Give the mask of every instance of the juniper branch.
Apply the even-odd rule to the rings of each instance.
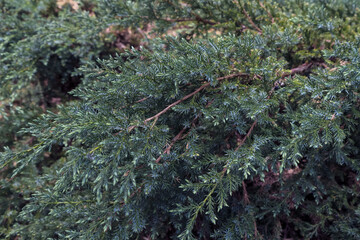
[[[208,83],[204,84],[193,92],[187,95],[175,102],[171,104],[161,111],[155,115],[146,119],[144,122],[145,124],[150,121],[157,118],[168,111],[169,110],[180,103],[191,97],[202,90],[211,85],[209,81]],[[223,80],[232,78],[237,77],[244,76],[248,76],[248,74],[244,73],[235,73],[226,76],[217,78],[218,81],[222,81]]]
[[[259,33],[260,34],[262,34],[262,30],[254,23],[250,16],[245,9],[244,7],[243,10],[243,11],[245,15],[247,18],[247,19],[250,23]]]
[[[258,2],[261,7],[266,11],[268,15],[271,20],[272,23],[275,23],[274,19],[270,12],[266,9],[262,2],[259,0]]]

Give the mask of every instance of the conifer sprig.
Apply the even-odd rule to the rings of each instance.
[[[226,0],[106,1],[100,0],[78,1],[79,8],[75,9],[69,4],[57,8],[53,1],[4,0],[0,3],[2,24],[0,32],[0,146],[6,149],[0,153],[0,239],[7,239],[252,239],[360,239],[359,149],[360,87],[359,75],[360,21],[357,0],[315,1],[309,0],[264,1]]]

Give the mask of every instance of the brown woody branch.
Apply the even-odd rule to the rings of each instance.
[[[244,181],[242,181],[243,194],[244,202],[246,205],[250,203],[250,200],[249,199],[247,190],[246,185]]]
[[[205,24],[213,25],[217,24],[217,23],[210,20],[204,19],[202,18],[198,15],[193,13],[193,16],[194,14],[196,20],[199,22],[201,22]]]
[[[249,130],[245,136],[240,142],[238,146],[236,147],[235,151],[236,151],[243,145],[246,140],[251,134],[254,128],[257,123],[257,119],[256,119],[251,126]]]
[[[281,78],[282,79],[286,78],[284,77],[292,76],[296,74],[303,74],[308,71],[314,66],[317,66],[322,64],[320,63],[315,62],[311,62],[309,63],[305,63],[297,67],[293,68],[288,71],[282,73]],[[274,91],[276,86],[273,86],[273,87],[269,93],[268,97],[266,98],[270,99]]]
[[[135,194],[140,192],[144,184],[143,182],[136,190],[132,192],[128,198],[130,199],[135,196]],[[121,201],[120,204],[122,208],[126,203],[124,202],[126,201]]]
[[[245,136],[240,142],[236,149],[234,150],[236,151],[244,144],[246,140],[251,134],[257,122],[257,121],[256,119]],[[227,167],[225,166],[222,171],[221,174],[221,178],[223,177],[227,170]]]
[[[243,10],[243,11],[245,15],[247,18],[247,19],[250,23],[259,33],[260,34],[262,34],[262,30],[253,22],[250,16],[245,9],[244,7]]]
[[[197,89],[193,92],[185,96],[179,100],[171,104],[167,107],[155,115],[151,117],[146,119],[144,122],[145,124],[150,121],[154,119],[156,119],[160,116],[165,113],[172,108],[182,102],[191,97],[202,90],[209,86],[210,86],[210,82],[208,82]],[[232,78],[237,77],[244,76],[248,76],[248,74],[242,73],[234,73],[236,74],[231,74],[226,76],[217,78],[218,81],[222,81],[223,80]]]
[[[155,115],[151,117],[146,119],[144,122],[145,124],[150,121],[154,119],[156,119],[160,116],[165,113],[172,108],[185,100],[191,97],[202,90],[210,85],[210,82],[208,82],[197,89],[193,92],[185,96],[179,100],[171,104],[167,107]]]
[[[132,104],[130,104],[120,107],[120,109],[123,109],[134,105],[134,104],[142,102],[150,98],[150,96],[146,97],[145,97],[139,100],[138,100]]]
[[[246,17],[248,21],[253,27],[254,28],[260,33],[258,34],[262,34],[262,30],[255,24],[248,13],[242,5],[241,5],[239,0],[233,0],[234,4],[240,9],[238,10],[242,10]]]
[[[144,124],[146,124],[150,121],[154,119],[157,120],[159,116],[160,116],[168,111],[175,106],[182,102],[191,97],[202,90],[209,86],[210,86],[210,82],[208,82],[197,89],[193,92],[185,96],[179,100],[171,104],[161,111],[155,115],[144,120]],[[229,75],[217,78],[216,80],[220,81],[236,77],[245,77],[249,75],[245,73],[235,73]],[[138,127],[138,125],[133,125],[127,128],[128,132],[131,132],[133,129]],[[144,101],[150,97],[146,97],[137,101],[136,103]],[[122,130],[116,133],[114,134],[117,135],[122,131]]]
[[[170,154],[170,151],[173,145],[180,139],[181,139],[183,134],[187,128],[188,127],[184,127],[172,140],[169,146],[164,150],[163,154]],[[160,155],[156,160],[156,161],[154,162],[159,163],[162,158],[162,155]]]
[[[285,72],[280,76],[283,78],[287,77],[287,76],[303,73],[309,70],[315,63],[309,62],[311,63],[305,63],[297,67],[290,70],[290,72]]]
[[[160,116],[165,113],[173,107],[191,97],[197,93],[204,89],[211,84],[208,82],[197,89],[193,92],[189,94],[177,101],[171,104],[160,112],[144,121],[145,124],[151,120],[156,119]],[[290,73],[283,73],[281,78],[291,75],[302,73],[310,69],[313,64],[311,63],[306,63],[290,70]],[[164,154],[169,153],[172,146],[180,139],[181,139],[183,134],[187,128],[185,127],[174,137],[169,146],[165,149]],[[251,126],[247,133],[244,137],[239,143],[235,150],[236,151],[241,147],[250,136],[255,127],[257,123],[257,118]],[[246,186],[246,182],[242,181],[243,195],[245,205],[250,203]],[[223,77],[217,78],[218,81],[235,77],[244,76],[248,76],[247,74],[241,73],[233,74]],[[229,168],[226,165],[220,173],[220,179],[222,179]],[[136,193],[141,191],[143,184],[139,188],[130,195],[131,199]],[[258,233],[256,222],[254,219],[255,237],[257,237]],[[270,100],[274,87],[270,92],[267,98]],[[161,159],[161,155],[155,162],[158,163]],[[122,202],[121,205],[123,206],[126,202]],[[132,126],[131,129],[135,128],[137,126]],[[209,104],[210,106],[212,102]]]
[[[186,138],[186,136],[190,133],[191,127],[193,127],[195,126],[195,122],[198,120],[199,116],[198,116],[194,118],[191,123],[190,130],[183,136],[184,131],[189,127],[184,127],[172,140],[169,146],[164,150],[163,154],[170,154],[170,151],[173,145],[179,140]],[[158,163],[159,163],[162,157],[161,155],[160,155],[155,162]],[[212,104],[213,102],[213,100],[209,102],[205,107],[206,108]]]
[[[265,7],[261,2],[260,0],[258,2],[261,7],[266,11],[268,15],[271,20],[272,23],[275,23],[273,16],[271,14]]]
[[[193,92],[187,95],[182,98],[171,104],[161,111],[155,115],[144,120],[144,124],[146,124],[150,121],[156,119],[160,116],[168,111],[175,106],[196,94],[210,85],[210,83],[208,82],[197,89]],[[310,62],[312,63],[305,63],[297,67],[290,70],[290,72],[284,72],[280,77],[284,78],[291,75],[303,73],[310,69],[314,64],[314,63]],[[218,82],[219,81],[236,77],[242,77],[249,76],[249,74],[245,73],[235,73],[229,75],[217,78]],[[275,89],[275,87],[273,87],[270,92],[268,96],[268,100],[270,98]],[[133,125],[128,128],[129,132],[139,126]],[[144,101],[150,97],[146,97],[137,101],[136,103]],[[115,134],[116,136],[119,132]],[[256,122],[253,123],[256,124]]]

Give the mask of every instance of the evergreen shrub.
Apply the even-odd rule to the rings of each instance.
[[[1,89],[6,115],[18,120],[18,126],[0,119],[5,132],[9,126],[25,127],[18,134],[29,141],[21,147],[17,146],[17,139],[8,141],[0,157],[2,182],[1,196],[6,204],[1,206],[2,222],[1,235],[7,239],[248,239],[360,239],[360,167],[359,96],[360,76],[359,2],[355,0],[316,1],[312,0],[255,1],[239,0],[205,0],[127,1],[99,0],[82,2],[82,10],[76,11],[69,6],[60,9],[51,1],[35,1],[36,13],[4,1],[2,16],[8,25],[1,29]],[[67,96],[50,111],[28,118],[26,90],[36,91],[35,82],[44,87],[44,81],[72,81],[75,75],[79,84],[61,93]],[[137,31],[145,42],[133,41],[136,47],[119,49],[118,40],[108,32]],[[21,203],[10,203],[17,195],[21,195]],[[42,100],[33,103],[35,108],[45,104]],[[54,85],[49,84],[49,95],[54,94]]]

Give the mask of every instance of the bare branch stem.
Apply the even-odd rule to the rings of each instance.
[[[169,110],[180,103],[191,97],[202,90],[209,86],[210,86],[210,82],[208,82],[197,89],[193,92],[187,95],[175,102],[171,104],[161,111],[155,115],[146,119],[144,122],[145,124],[150,121],[157,118],[168,111]],[[243,76],[248,76],[248,74],[242,73],[234,73],[236,74],[231,74],[226,76],[217,78],[218,82],[219,81],[236,77]]]
[[[245,9],[244,7],[243,10],[243,11],[245,15],[247,18],[247,19],[250,23],[259,33],[260,34],[262,34],[262,30],[254,23],[250,16]]]
[[[260,6],[266,11],[268,15],[271,20],[272,23],[275,23],[274,19],[270,12],[266,9],[262,2],[260,0],[258,1]]]
[[[256,119],[251,126],[245,137],[241,140],[239,144],[235,150],[236,151],[243,145],[246,140],[251,134],[254,128],[257,123],[257,119]]]

